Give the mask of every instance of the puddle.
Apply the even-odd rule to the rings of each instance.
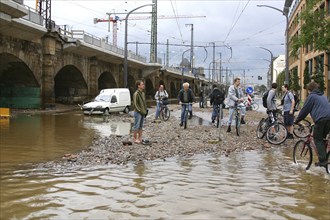
[[[102,116],[104,117],[84,117],[84,125],[86,128],[90,128],[96,131],[99,135],[103,136],[118,135],[122,136],[125,135],[129,135],[131,131],[132,126],[130,122],[115,121],[114,119],[107,116]]]

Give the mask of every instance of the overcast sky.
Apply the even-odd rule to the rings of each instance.
[[[163,15],[174,17],[179,16],[207,16],[203,18],[158,19],[158,42],[165,45],[167,38],[171,44],[181,44],[190,45],[191,40],[191,27],[185,24],[193,24],[194,46],[205,46],[208,52],[206,53],[204,48],[200,47],[195,48],[195,66],[201,66],[207,69],[213,58],[212,41],[216,46],[216,59],[219,59],[221,52],[223,67],[230,67],[235,75],[241,76],[244,68],[248,82],[259,75],[265,78],[269,65],[270,53],[257,47],[264,47],[272,51],[275,57],[285,53],[285,17],[278,11],[264,7],[257,7],[257,4],[264,4],[283,9],[285,0],[269,0],[265,1],[251,0],[195,0],[191,1],[185,0],[158,0],[158,16]],[[127,12],[142,5],[152,3],[152,0],[146,1],[139,1],[105,0],[101,1],[93,0],[52,0],[52,19],[59,25],[66,25],[75,30],[82,30],[102,38],[108,36],[112,43],[112,26],[109,34],[107,22],[94,24],[93,18],[107,19],[106,13],[120,13]],[[137,20],[131,19],[128,24],[128,42],[150,43],[151,19]],[[170,46],[170,65],[178,66],[181,61],[182,52],[190,47],[181,46]],[[124,48],[125,23],[121,21],[118,25],[118,46]],[[139,44],[138,49],[140,54],[149,58],[150,45],[144,44]],[[163,58],[166,51],[166,46],[158,45],[158,57]],[[35,8],[35,0],[25,0],[24,4]],[[151,5],[137,10],[137,12],[151,12]],[[133,14],[128,18],[145,17],[149,14]],[[136,46],[129,43],[129,49],[135,52]],[[232,59],[230,51],[226,46],[232,47]],[[125,14],[117,16],[124,18]],[[189,59],[188,51],[185,57]]]

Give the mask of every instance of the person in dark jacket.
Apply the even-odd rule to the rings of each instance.
[[[183,84],[183,89],[180,90],[178,95],[179,103],[180,104],[182,105],[181,116],[181,121],[180,126],[182,126],[184,121],[184,116],[187,106],[190,113],[189,120],[192,116],[192,103],[195,102],[195,97],[193,92],[189,87],[189,83],[187,82],[184,83]],[[182,103],[191,103],[188,105],[186,105]]]
[[[327,99],[319,89],[319,85],[315,82],[310,82],[307,86],[307,88],[309,95],[306,100],[296,119],[295,123],[299,123],[302,120],[309,114],[310,114],[313,120],[314,124],[314,130],[313,135],[318,154],[319,162],[314,165],[319,166],[326,166],[327,163],[326,158],[326,153],[325,144],[323,140],[327,135],[330,131],[330,105]]]
[[[220,90],[216,85],[215,86],[214,84],[212,93],[210,95],[210,104],[213,105],[213,110],[211,118],[213,124],[215,121],[215,119],[217,115],[217,109],[216,111],[217,106],[222,105],[224,103],[225,97],[225,92]]]

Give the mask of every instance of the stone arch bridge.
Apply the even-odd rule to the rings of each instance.
[[[81,31],[69,34],[62,28],[56,26],[51,31],[47,30],[38,21],[38,14],[33,14],[32,10],[21,7],[18,2],[12,6],[1,1],[1,9],[11,8],[0,14],[8,13],[9,19],[0,18],[1,29],[0,34],[0,107],[19,108],[44,108],[57,102],[64,103],[79,103],[90,100],[98,94],[101,89],[123,87],[124,82],[123,71],[124,51],[96,37]],[[147,63],[145,58],[130,52],[128,56],[128,86],[132,94],[135,90],[135,80],[140,79],[145,80],[147,99],[152,99],[159,85],[163,84],[169,93],[171,98],[175,98],[181,86],[182,80],[181,70],[165,68],[160,63]],[[199,90],[201,85],[207,83],[185,73],[184,77],[193,87],[196,94]]]

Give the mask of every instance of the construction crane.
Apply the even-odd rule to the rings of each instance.
[[[94,18],[94,24],[101,22],[109,22],[109,26],[108,30],[110,33],[110,23],[113,23],[113,45],[116,46],[117,46],[117,22],[125,21],[125,18],[120,18],[119,16],[115,16],[113,17],[109,16],[109,19],[102,19]],[[204,18],[207,16],[202,16],[184,15],[172,16],[164,15],[160,15],[156,17],[158,18],[156,19],[165,19],[192,18]],[[129,20],[144,20],[151,19],[152,16],[143,16],[139,17],[130,17]]]

